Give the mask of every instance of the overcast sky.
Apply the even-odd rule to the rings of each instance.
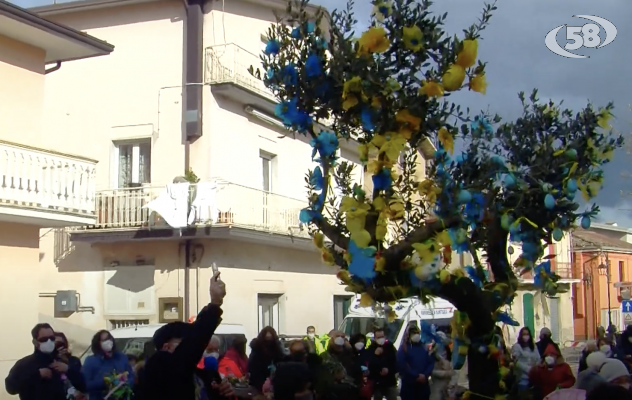
[[[629,76],[632,53],[629,46],[632,41],[632,34],[628,24],[632,19],[632,8],[629,0],[604,0],[600,1],[576,0],[501,0],[488,28],[483,33],[483,40],[479,45],[479,58],[488,63],[487,69],[488,87],[486,96],[465,92],[454,95],[454,100],[475,110],[486,109],[499,114],[505,119],[515,118],[521,110],[517,94],[521,90],[529,93],[534,88],[538,88],[541,99],[563,100],[567,108],[578,109],[589,101],[597,105],[604,105],[613,100],[615,106],[615,127],[624,133],[632,131],[632,113],[628,108],[632,98],[629,94],[632,87]],[[615,41],[600,49],[579,49],[574,53],[591,56],[587,59],[568,59],[555,54],[546,48],[544,41],[547,33],[560,25],[581,26],[590,21],[572,15],[594,15],[607,19],[617,27],[618,33]],[[622,171],[632,171],[632,157],[621,150],[606,168],[605,186],[596,201],[602,209],[601,218],[603,222],[615,221],[622,226],[632,227],[632,197],[625,198],[620,195],[620,190],[632,190],[632,179],[621,178]],[[446,30],[452,34],[461,34],[462,29],[474,23],[479,16],[485,2],[481,0],[437,0],[431,9],[439,13],[448,12]],[[368,0],[356,0],[356,15],[359,21],[358,31],[366,27],[372,7]],[[332,10],[342,3],[338,0],[318,0],[313,1]],[[565,43],[565,28],[558,33],[558,42],[563,47]],[[602,28],[601,39],[606,39]]]

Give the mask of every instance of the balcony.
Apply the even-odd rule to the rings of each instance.
[[[309,238],[306,229],[301,229],[299,218],[300,210],[308,205],[306,201],[280,195],[223,181],[218,181],[215,190],[211,189],[212,182],[189,185],[189,202],[199,196],[209,199],[204,204],[196,206],[190,211],[188,225],[182,229],[189,236],[221,238],[237,235],[255,240],[262,240],[261,235],[290,238]],[[149,239],[179,237],[174,231],[158,213],[150,211],[146,206],[166,191],[166,186],[97,191],[96,195],[96,223],[87,227],[72,228],[72,240],[89,242],[106,241],[123,241],[135,239]]]
[[[205,49],[205,83],[210,85],[214,94],[225,97],[238,103],[252,105],[262,110],[272,114],[277,100],[270,90],[265,87],[264,83],[251,75],[247,70],[252,66],[261,69],[261,61],[259,56],[235,44],[227,44],[211,46]]]
[[[0,140],[0,221],[20,223],[45,227],[60,227],[92,224],[96,221],[94,204],[96,161]]]

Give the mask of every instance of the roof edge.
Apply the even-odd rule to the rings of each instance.
[[[43,30],[53,34],[59,35],[91,47],[100,52],[109,54],[114,50],[114,46],[104,41],[83,33],[79,31],[63,25],[50,21],[39,16],[33,12],[4,1],[0,1],[0,14],[3,14],[20,22]]]

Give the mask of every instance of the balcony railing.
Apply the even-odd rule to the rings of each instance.
[[[32,210],[39,211],[63,213],[71,216],[93,218],[95,214],[95,205],[94,201],[95,185],[96,162],[63,154],[7,142],[0,140],[0,205],[16,207],[27,207]],[[54,218],[63,221],[64,217]]]
[[[305,201],[231,183],[219,181],[214,190],[212,183],[191,184],[189,189],[190,199],[201,197],[208,200],[193,207],[192,215],[189,226],[222,226],[237,227],[273,233],[307,237],[307,232],[299,230],[299,214],[301,209],[306,207],[307,202]],[[169,227],[158,213],[151,211],[145,206],[167,190],[165,186],[98,191],[96,195],[97,223],[87,229],[152,229]]]
[[[578,278],[577,274],[575,273],[574,272],[572,263],[566,262],[555,262],[554,267],[554,272],[558,275],[563,279],[574,279]]]
[[[205,82],[209,84],[215,84],[230,83],[238,85],[256,93],[274,102],[278,101],[269,89],[267,89],[262,81],[255,78],[248,71],[252,65],[255,69],[261,68],[261,61],[259,56],[235,44],[227,44],[217,45],[206,48],[205,55],[206,60],[205,71]]]

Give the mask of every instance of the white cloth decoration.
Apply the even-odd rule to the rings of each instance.
[[[188,201],[190,183],[173,183],[167,185],[165,190],[155,199],[143,207],[159,214],[171,228],[185,228],[188,224],[188,211],[189,206]]]

